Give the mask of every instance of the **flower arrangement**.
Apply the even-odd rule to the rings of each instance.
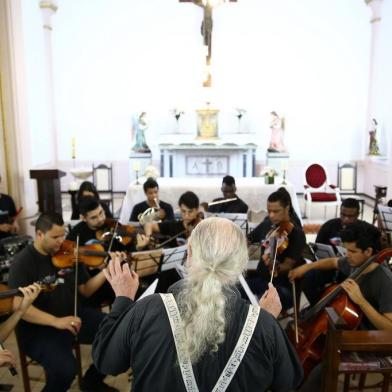
[[[260,176],[264,176],[265,178],[265,183],[268,184],[274,184],[274,179],[278,174],[277,170],[276,170],[273,168],[266,166],[262,171],[260,174]]]
[[[184,110],[177,108],[173,108],[175,109],[171,109],[173,110],[171,111],[177,122],[178,122],[181,116],[185,114]]]
[[[144,177],[148,178],[152,177],[151,178],[157,179],[159,177],[159,173],[158,169],[155,166],[151,165],[147,165],[144,172]]]
[[[239,121],[240,121],[242,117],[246,114],[246,110],[241,108],[236,108],[236,115]]]

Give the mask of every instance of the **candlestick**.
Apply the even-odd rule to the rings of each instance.
[[[283,170],[283,178],[282,185],[287,185],[286,178],[286,170]]]
[[[74,137],[73,136],[71,140],[72,152],[72,159],[75,159],[76,157],[76,138]]]
[[[139,181],[138,172],[140,171],[136,170],[135,169],[136,176],[136,180],[135,185],[140,185]]]
[[[140,171],[140,161],[136,160],[134,160],[132,166],[134,171]]]

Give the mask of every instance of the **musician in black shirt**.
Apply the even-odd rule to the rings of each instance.
[[[16,218],[17,213],[14,201],[10,196],[2,193],[0,193],[0,240],[8,237],[13,235],[17,233],[18,229]],[[1,176],[0,181],[1,183]]]
[[[302,253],[306,243],[305,235],[302,229],[291,222],[290,217],[290,212],[291,200],[287,192],[281,189],[269,195],[267,202],[268,215],[271,223],[270,230],[265,236],[261,243],[261,257],[257,269],[257,276],[248,279],[249,286],[256,295],[262,295],[267,288],[270,280],[273,267],[273,250],[271,246],[272,242],[270,236],[276,237],[278,242],[278,248],[274,272],[273,282],[279,294],[284,309],[289,309],[292,305],[292,288],[288,278],[289,271],[294,267],[303,264],[303,260]],[[285,246],[280,246],[281,242],[285,242]],[[278,235],[274,233],[281,231]]]
[[[15,288],[27,285],[40,280],[47,276],[60,273],[63,281],[52,291],[41,294],[27,310],[18,326],[18,337],[23,350],[34,360],[38,362],[45,368],[46,378],[45,392],[64,392],[68,390],[76,374],[76,362],[72,352],[73,336],[78,335],[79,341],[83,343],[92,343],[95,333],[104,314],[94,309],[77,306],[77,314],[75,314],[75,284],[77,284],[78,293],[87,297],[91,296],[106,280],[102,272],[91,278],[88,274],[83,263],[78,266],[77,282],[75,282],[75,272],[73,268],[65,268],[60,271],[52,262],[52,256],[59,251],[64,240],[65,232],[63,218],[56,213],[42,213],[36,223],[36,236],[33,244],[28,246],[16,255],[10,269],[9,287]],[[87,371],[82,381],[82,391],[118,391],[102,382],[104,375],[98,372],[92,364]],[[22,300],[20,297],[14,297],[14,308],[17,308]]]
[[[187,238],[192,230],[200,221],[199,208],[199,199],[196,194],[190,191],[188,191],[181,195],[178,203],[180,208],[181,216],[181,220],[174,220],[157,223],[159,222],[147,223],[144,228],[145,230],[145,235],[143,235],[137,245],[146,246],[150,243],[150,238],[153,233],[159,233],[172,237],[177,235],[182,238]],[[177,246],[177,242],[175,238],[167,244],[167,247],[173,247]]]
[[[230,201],[209,206],[208,208],[208,212],[217,213],[246,213],[248,210],[248,205],[243,201],[236,195],[236,186],[234,177],[228,175],[223,178],[221,190],[224,197],[214,199],[213,202],[220,201],[228,199],[235,199],[235,200]]]
[[[152,178],[148,178],[143,185],[144,192],[146,196],[146,200],[142,202],[137,204],[133,207],[132,212],[130,217],[130,221],[138,221],[139,215],[144,213],[147,209],[152,208],[156,208],[159,213],[157,221],[159,220],[164,221],[166,220],[169,221],[174,219],[174,214],[173,209],[171,205],[163,201],[159,200],[159,186],[156,180]]]

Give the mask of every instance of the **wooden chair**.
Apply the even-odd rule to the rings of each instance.
[[[338,380],[338,374],[344,374],[344,391],[355,390],[359,390],[381,388],[380,391],[387,392],[389,389],[392,371],[392,363],[385,360],[386,356],[392,353],[392,331],[359,331],[345,330],[345,323],[336,312],[333,308],[326,308],[329,320],[329,324],[326,342],[323,392],[337,392]],[[380,365],[376,368],[373,363],[360,362],[356,363],[342,361],[342,353],[357,352],[360,356],[364,353],[375,353],[375,357],[380,360]],[[371,373],[382,374],[383,380],[378,384],[366,386],[366,375]],[[350,386],[351,376],[354,374],[360,374],[358,386]]]
[[[19,353],[23,384],[25,392],[31,392],[30,379],[28,368],[30,366],[41,366],[39,363],[30,359],[22,349],[16,332],[16,339]],[[73,347],[77,364],[77,374],[78,384],[80,388],[82,377],[82,364],[81,357],[80,344],[75,340]],[[46,373],[45,376],[46,378]]]

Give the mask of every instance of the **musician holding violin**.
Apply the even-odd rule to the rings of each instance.
[[[261,257],[257,269],[257,275],[247,279],[251,290],[258,296],[262,295],[268,288],[268,284],[271,280],[272,273],[272,281],[278,292],[281,300],[283,309],[287,309],[292,307],[292,288],[288,278],[289,271],[294,267],[304,263],[302,253],[306,242],[305,235],[301,227],[294,225],[290,220],[290,214],[291,200],[287,191],[278,190],[270,194],[267,200],[268,217],[271,223],[270,229],[261,244]]]
[[[79,264],[74,269],[71,265],[61,269],[54,266],[52,262],[52,258],[61,249],[65,235],[64,223],[60,214],[48,212],[40,215],[35,226],[36,233],[34,243],[29,245],[16,255],[10,269],[10,274],[8,283],[11,288],[23,287],[37,281],[49,275],[60,275],[63,281],[54,291],[42,293],[36,300],[34,304],[28,308],[17,328],[19,342],[23,350],[29,357],[38,362],[44,367],[46,374],[46,383],[44,391],[68,391],[76,374],[76,362],[71,349],[76,335],[81,343],[91,344],[104,314],[97,310],[80,306],[77,301],[77,293],[84,296],[91,296],[107,280],[102,272],[92,278],[88,275],[85,264]],[[95,367],[91,365],[82,379],[82,391],[117,391],[103,382],[105,376],[97,371]],[[13,303],[14,309],[19,308],[22,298],[15,297]]]
[[[158,223],[159,222],[146,223],[144,227],[145,235],[140,236],[140,241],[138,241],[138,246],[145,247],[149,245],[151,237],[153,233],[158,233],[172,237],[176,237],[188,238],[194,227],[200,222],[201,218],[199,214],[199,199],[197,195],[190,191],[188,191],[180,196],[178,204],[179,204],[181,215],[181,220],[176,220],[166,221]],[[174,247],[178,246],[176,238],[167,243],[167,247]]]

